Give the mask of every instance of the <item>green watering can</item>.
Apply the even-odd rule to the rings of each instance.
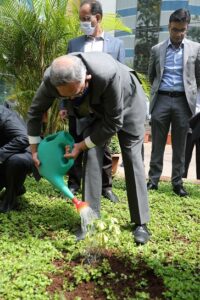
[[[43,139],[40,143],[38,147],[38,158],[40,161],[39,171],[40,175],[45,178],[62,193],[68,198],[72,200],[76,207],[79,212],[82,207],[89,205],[85,202],[79,201],[68,188],[64,181],[64,177],[67,173],[74,163],[74,159],[68,159],[64,157],[65,151],[65,145],[69,145],[72,150],[74,144],[74,140],[72,136],[67,132],[63,131],[59,131],[59,132],[49,135]]]

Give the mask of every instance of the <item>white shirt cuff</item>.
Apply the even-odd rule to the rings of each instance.
[[[84,139],[86,145],[88,149],[95,147],[96,146],[91,140],[89,135],[86,139],[85,137],[85,141]]]
[[[28,136],[29,142],[29,144],[39,144],[41,141],[41,137],[39,136]]]

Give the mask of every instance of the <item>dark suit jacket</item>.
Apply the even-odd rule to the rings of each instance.
[[[0,162],[4,162],[7,159],[14,154],[21,153],[28,151],[29,142],[28,141],[27,132],[25,126],[23,122],[15,112],[9,109],[8,109],[2,105],[0,105]]]
[[[118,131],[122,130],[136,136],[144,135],[144,126],[146,111],[145,95],[140,83],[134,75],[132,74],[133,70],[113,59],[110,55],[103,53],[89,52],[91,53],[75,53],[74,55],[79,56],[86,66],[88,73],[92,75],[89,92],[89,104],[95,118],[92,128],[93,130],[90,136],[91,140],[96,145],[104,145],[109,138]],[[41,128],[41,122],[43,113],[49,109],[56,97],[59,97],[57,90],[50,83],[50,66],[46,72],[42,83],[37,91],[30,108],[28,112],[28,136],[40,136]]]

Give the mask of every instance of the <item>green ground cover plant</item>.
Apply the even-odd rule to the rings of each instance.
[[[0,300],[31,299],[75,300],[88,299],[115,299],[140,300],[147,299],[200,300],[200,223],[199,202],[200,186],[196,184],[185,183],[191,197],[181,198],[172,193],[170,183],[161,183],[158,191],[151,191],[149,195],[151,212],[151,220],[149,227],[152,234],[151,241],[144,246],[138,247],[134,244],[131,231],[132,227],[129,223],[129,217],[124,180],[116,178],[114,180],[114,190],[121,200],[118,204],[112,204],[102,197],[102,219],[96,221],[92,228],[91,234],[83,241],[76,243],[74,232],[80,224],[80,219],[71,202],[66,200],[42,178],[39,184],[29,177],[26,181],[27,192],[20,200],[20,210],[0,215]]]

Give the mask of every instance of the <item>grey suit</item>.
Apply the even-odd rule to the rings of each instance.
[[[197,94],[197,86],[200,86],[200,44],[184,38],[183,71],[183,79],[185,94],[179,97],[173,98],[158,93],[164,70],[166,53],[168,44],[168,40],[163,41],[152,48],[149,66],[149,80],[152,85],[151,94],[151,101],[150,108],[152,128],[152,149],[150,165],[149,177],[152,183],[157,185],[162,172],[163,162],[163,156],[166,140],[170,125],[171,123],[172,145],[173,150],[172,173],[172,185],[177,185],[182,184],[182,177],[184,170],[184,158],[186,137],[189,125],[188,121],[191,115],[195,113]]]
[[[84,136],[90,135],[91,141],[97,146],[88,150],[84,177],[84,199],[88,201],[93,209],[100,215],[101,178],[103,145],[117,131],[121,147],[125,170],[128,199],[131,217],[131,222],[138,224],[143,224],[149,222],[149,212],[144,168],[141,153],[141,148],[143,140],[146,110],[145,95],[139,82],[133,74],[131,69],[113,59],[110,55],[103,53],[92,53],[76,53],[82,60],[86,66],[88,73],[92,75],[89,91],[89,104],[92,111],[93,120],[84,130]],[[54,100],[58,95],[55,88],[50,84],[48,71],[43,82],[38,90],[28,113],[28,134],[31,136],[40,136],[42,114],[51,106]]]
[[[125,51],[122,40],[116,38],[105,32],[103,42],[103,48],[102,52],[108,53],[115,59],[124,64],[125,58]],[[104,148],[103,164],[102,173],[102,193],[107,193],[105,192],[112,189],[112,160],[110,150],[107,143]],[[82,171],[83,173],[82,167],[83,155],[81,154],[76,160],[74,166],[69,170],[68,184],[70,188],[74,188],[78,190],[80,188],[82,176]],[[84,48],[89,38],[85,35],[84,35],[77,38],[70,40],[68,44],[67,53],[78,52],[84,52],[85,50]],[[68,116],[69,132],[74,138],[76,142],[80,142],[83,136],[77,133],[77,122],[75,116],[71,113],[70,115],[70,109],[68,109]],[[63,100],[61,104],[61,108],[67,106],[67,102]]]

